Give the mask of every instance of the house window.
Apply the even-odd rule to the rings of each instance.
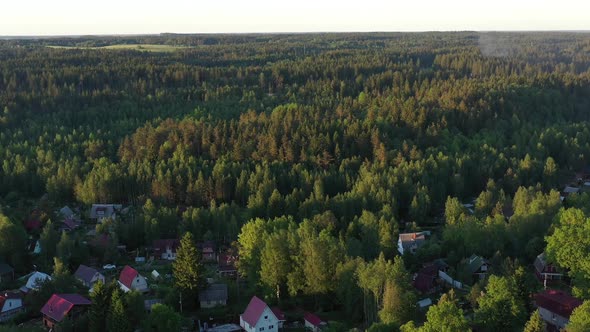
[[[264,319],[268,319],[268,316],[264,316]]]
[[[274,325],[270,325],[269,328],[269,329],[273,329],[274,327]]]
[[[264,331],[264,327],[262,327],[258,330],[260,331]]]

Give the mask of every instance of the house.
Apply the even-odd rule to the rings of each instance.
[[[564,200],[569,196],[569,195],[578,193],[580,190],[580,188],[576,187],[566,186],[561,193],[560,199],[563,201]]]
[[[77,294],[54,294],[44,306],[41,310],[43,317],[43,324],[46,328],[51,329],[56,325],[63,321],[66,317],[69,319],[74,320],[84,313],[91,303],[91,301]]]
[[[30,239],[28,244],[29,250],[32,254],[40,254],[42,250],[40,242],[38,239]]]
[[[227,304],[228,294],[228,288],[226,284],[211,284],[208,288],[200,292],[199,293],[199,299],[201,308],[212,308],[218,306],[224,306]]]
[[[538,308],[541,316],[544,321],[558,329],[563,329],[568,324],[570,316],[575,308],[582,304],[582,301],[560,290],[547,290],[535,295],[535,304]]]
[[[81,264],[74,274],[74,276],[88,288],[92,288],[96,282],[101,281],[105,284],[105,277],[95,269]]]
[[[398,243],[398,252],[402,255],[405,253],[414,253],[425,243],[427,232],[420,232],[416,233],[405,233],[399,234]]]
[[[552,264],[547,262],[546,258],[545,253],[541,253],[541,254],[537,256],[534,263],[536,277],[541,281],[562,280],[564,275],[561,270],[557,267]]]
[[[5,292],[2,294],[0,294],[0,323],[3,322],[9,321],[15,317],[18,314],[24,310],[23,301],[21,294],[17,293],[9,292]]]
[[[159,240],[153,240],[153,248],[155,256],[160,259],[165,260],[176,260],[176,252],[181,242],[177,239],[161,239]]]
[[[66,218],[60,226],[59,230],[62,232],[64,231],[67,232],[73,231],[80,227],[80,223],[75,220],[72,218]]]
[[[305,313],[304,314],[304,318],[305,328],[312,331],[313,332],[318,332],[322,329],[327,326],[327,323],[323,321],[318,317],[311,313],[307,312]]]
[[[67,219],[69,219],[67,218],[73,219],[75,215],[73,211],[68,205],[65,206],[59,210],[60,215]]]
[[[31,274],[30,274],[27,280],[25,287],[27,291],[27,292],[31,290],[39,290],[41,286],[44,282],[52,280],[52,278],[48,275],[44,273],[40,272],[35,272]]]
[[[110,204],[93,204],[90,211],[90,219],[91,219],[99,223],[101,223],[106,219],[116,220],[117,212],[122,210],[122,205]]]
[[[141,292],[145,292],[149,291],[146,279],[138,273],[138,271],[131,267],[127,265],[123,269],[120,274],[119,278],[118,283],[121,289],[126,293],[132,290],[135,290]]]
[[[448,266],[444,261],[440,260],[435,261],[430,263],[425,264],[422,269],[415,273],[413,277],[412,284],[417,290],[424,294],[431,294],[437,291],[441,287],[437,281],[439,280],[439,271],[447,272]]]
[[[274,308],[271,308],[272,312],[274,313],[277,318],[279,322],[278,327],[279,325],[279,329],[282,329],[286,321],[286,317],[285,315],[280,308],[276,307],[272,307]]]
[[[9,265],[4,263],[0,263],[0,283],[12,281],[14,278],[14,269]]]
[[[200,251],[202,255],[202,260],[205,261],[215,261],[217,258],[215,245],[213,241],[204,241],[206,242],[198,243],[197,246]]]
[[[489,264],[483,257],[473,254],[473,255],[463,262],[464,266],[464,270],[466,274],[470,275],[473,279],[478,280],[483,279],[487,276],[488,272]]]
[[[418,309],[422,310],[426,308],[427,308],[433,304],[432,300],[429,298],[424,298],[426,299],[419,300],[416,304]]]
[[[270,332],[277,332],[279,327],[279,320],[265,302],[255,296],[253,296],[246,309],[243,314],[240,315],[240,326],[247,332],[257,332],[261,331]]]
[[[235,276],[237,272],[236,264],[237,258],[236,256],[230,253],[224,253],[219,255],[218,260],[218,269],[217,271],[219,275],[226,276]]]

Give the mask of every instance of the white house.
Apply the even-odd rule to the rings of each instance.
[[[17,293],[4,292],[6,293],[0,294],[0,322],[5,322],[11,320],[15,316],[24,310],[22,297]]]
[[[247,332],[278,332],[279,326],[279,320],[267,304],[256,296],[253,296],[250,302],[244,313],[240,315],[240,326]]]
[[[145,278],[139,274],[137,270],[129,266],[125,266],[121,272],[119,278],[118,283],[121,289],[126,293],[132,290],[135,290],[141,292],[147,292],[149,291],[147,282]]]
[[[154,240],[153,243],[154,252],[155,256],[159,259],[166,260],[176,260],[176,252],[181,242],[177,239],[161,239],[159,240]]]
[[[405,233],[399,234],[398,243],[398,252],[402,255],[405,253],[410,253],[414,254],[417,250],[419,248],[425,243],[426,239],[426,235],[429,235],[428,232],[420,232],[416,233]]]

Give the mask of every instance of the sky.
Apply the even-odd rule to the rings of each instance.
[[[402,0],[293,0],[163,0],[0,0],[0,35],[8,36],[39,35],[135,34],[147,34],[167,32],[178,33],[312,32],[353,31],[446,31],[469,30],[487,31],[494,30],[590,30],[590,0]]]

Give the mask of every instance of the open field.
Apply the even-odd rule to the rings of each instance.
[[[103,46],[98,47],[80,46],[66,46],[48,45],[47,47],[51,48],[62,49],[78,49],[99,50],[103,49],[112,50],[133,50],[149,52],[172,52],[185,49],[189,49],[193,47],[185,46],[162,45],[160,44],[117,44],[113,45]]]

